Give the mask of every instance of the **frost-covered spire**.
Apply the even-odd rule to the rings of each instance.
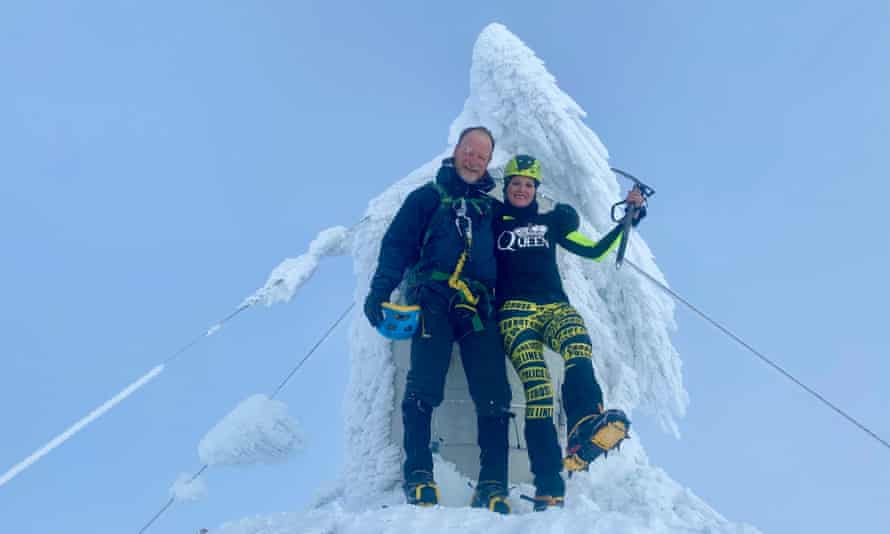
[[[599,190],[592,191],[588,183],[578,184],[577,180],[565,182],[561,178],[565,169],[567,176],[591,177],[611,174],[607,163],[608,152],[599,139],[582,121],[587,114],[573,99],[558,87],[554,76],[546,69],[543,61],[517,37],[500,24],[491,24],[482,31],[474,47],[470,78],[470,94],[460,115],[451,126],[450,141],[454,144],[458,132],[468,125],[483,124],[493,131],[499,148],[498,157],[492,162],[493,166],[500,166],[505,159],[517,153],[530,153],[551,164],[546,183],[549,190],[566,194],[587,204],[594,199],[615,198],[618,194],[617,184],[612,180],[597,184]],[[606,221],[600,214],[596,220]]]
[[[508,158],[518,153],[532,154],[542,162],[543,182],[542,193],[557,201],[572,203],[584,221],[582,229],[595,239],[611,229],[610,207],[620,199],[621,189],[608,163],[608,153],[596,134],[582,121],[587,114],[575,101],[558,87],[554,76],[547,71],[542,60],[519,39],[500,24],[491,24],[483,30],[474,47],[470,91],[461,114],[452,125],[450,141],[455,142],[457,133],[468,125],[481,124],[491,128],[497,140],[497,150],[492,165],[496,174]],[[680,359],[667,334],[674,328],[673,301],[632,272],[616,271],[613,260],[597,264],[564,254],[560,267],[570,299],[586,319],[593,338],[597,375],[606,388],[607,401],[631,411],[637,407],[656,416],[664,428],[677,433],[676,419],[684,413],[689,398],[682,384]],[[629,247],[628,257],[658,279],[663,279],[645,242],[636,234]],[[658,219],[655,213],[648,224]]]

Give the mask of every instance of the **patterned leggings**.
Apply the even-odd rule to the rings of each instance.
[[[554,409],[554,396],[553,385],[543,352],[545,344],[562,355],[566,367],[562,390],[569,428],[573,428],[576,422],[587,415],[599,412],[603,401],[601,389],[594,375],[591,358],[592,352],[591,341],[583,319],[568,302],[541,304],[519,300],[508,300],[501,306],[498,317],[505,350],[523,385],[526,399],[525,434],[532,470],[536,477],[536,485],[540,486],[538,478],[550,477],[562,470],[562,457],[553,421]]]

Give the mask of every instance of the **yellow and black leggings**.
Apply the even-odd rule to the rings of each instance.
[[[565,370],[562,393],[568,421],[568,428],[572,428],[578,420],[588,415],[599,412],[602,401],[602,391],[594,375],[591,358],[592,350],[590,338],[583,319],[569,303],[561,302],[542,304],[520,300],[508,300],[500,308],[498,316],[500,331],[506,352],[523,385],[526,399],[525,436],[532,470],[539,492],[562,470],[562,456],[553,422],[554,406],[553,385],[543,352],[545,343],[564,358]]]

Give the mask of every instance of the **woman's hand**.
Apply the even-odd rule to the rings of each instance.
[[[641,193],[639,188],[635,186],[627,195],[626,200],[628,206],[632,205],[637,208],[634,219],[632,222],[634,226],[638,225],[641,220],[646,216],[647,211],[644,205],[644,198]]]
[[[640,190],[635,186],[628,194],[626,198],[626,203],[635,205],[638,208],[642,206],[644,200]]]

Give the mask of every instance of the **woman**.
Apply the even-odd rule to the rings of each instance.
[[[524,387],[526,399],[525,437],[536,490],[534,501],[535,511],[564,505],[565,484],[560,473],[564,465],[570,470],[582,470],[598,456],[616,446],[625,437],[629,422],[621,410],[602,410],[603,394],[593,372],[591,341],[582,318],[571,305],[563,289],[556,260],[556,244],[577,255],[600,261],[619,244],[622,234],[621,224],[617,226],[596,243],[579,233],[579,217],[571,205],[559,204],[549,213],[539,213],[535,194],[541,181],[541,163],[531,156],[519,155],[509,161],[505,169],[504,204],[494,223],[497,246],[498,275],[497,296],[499,326],[506,352]],[[562,355],[566,367],[562,392],[569,430],[567,458],[563,461],[553,420],[554,407],[552,382],[542,353],[545,344]],[[642,195],[635,188],[627,197],[627,202],[641,207],[635,225],[645,214]]]

